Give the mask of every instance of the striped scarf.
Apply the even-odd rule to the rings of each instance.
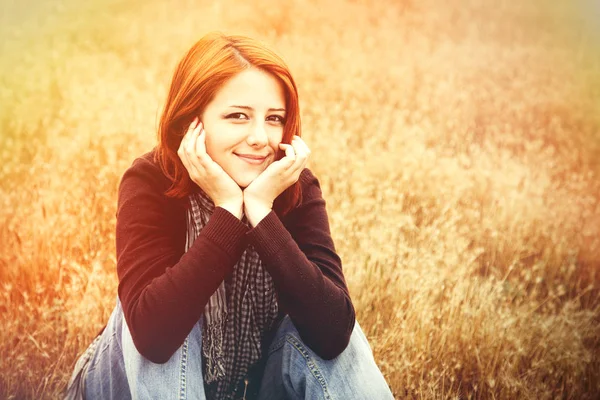
[[[250,367],[261,358],[261,340],[266,332],[270,331],[278,313],[278,308],[272,279],[263,266],[258,254],[252,246],[248,246],[234,267],[233,276],[230,282],[223,282],[209,300],[204,309],[204,322],[202,326],[202,349],[205,366],[204,380],[214,392],[214,398],[220,400],[233,399],[236,386],[246,375]],[[208,222],[214,210],[214,203],[203,191],[189,195],[190,206],[187,216],[187,228],[186,251],[190,248],[202,229]],[[242,221],[248,225],[247,219],[243,217]]]

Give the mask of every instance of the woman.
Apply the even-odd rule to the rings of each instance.
[[[300,121],[297,89],[286,65],[276,54],[250,38],[209,34],[196,43],[182,59],[175,72],[159,128],[159,142],[155,149],[135,160],[123,176],[119,190],[116,236],[119,299],[106,327],[77,363],[67,395],[95,399],[155,398],[216,399],[258,398],[263,399],[385,399],[393,397],[374,361],[368,342],[355,320],[355,314],[332,238],[318,180],[305,166],[311,151],[300,137]]]

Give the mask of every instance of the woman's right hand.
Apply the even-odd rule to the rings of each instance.
[[[222,207],[228,211],[239,219],[242,217],[243,197],[242,191],[236,182],[207,154],[205,144],[206,134],[200,121],[197,116],[190,125],[186,134],[183,138],[177,153],[192,180],[211,198],[216,207]]]

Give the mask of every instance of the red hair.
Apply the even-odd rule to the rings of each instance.
[[[290,143],[294,135],[301,136],[298,94],[295,83],[285,62],[275,53],[256,40],[241,36],[228,36],[218,33],[212,33],[205,36],[195,43],[179,63],[174,73],[165,106],[159,122],[157,147],[155,157],[163,172],[173,183],[165,194],[170,197],[183,198],[191,193],[195,184],[190,178],[177,153],[180,143],[190,124],[196,116],[200,115],[226,81],[246,69],[254,67],[269,73],[276,77],[282,85],[285,94],[286,120],[284,128],[282,143]],[[274,209],[278,215],[283,216],[298,204],[301,196],[300,183],[296,182],[275,199]],[[284,152],[279,149],[276,157],[277,161],[284,156]]]

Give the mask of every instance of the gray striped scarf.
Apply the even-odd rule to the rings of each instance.
[[[250,366],[256,363],[261,357],[261,339],[271,328],[277,317],[278,308],[272,279],[263,266],[257,253],[252,246],[248,246],[235,266],[231,282],[223,282],[210,298],[204,310],[204,319],[202,337],[203,360],[206,364],[204,380],[215,389],[215,399],[231,399],[236,386],[246,375]],[[186,251],[190,248],[202,229],[208,222],[214,210],[214,203],[204,192],[189,195],[190,205],[187,216],[187,228]],[[248,224],[245,216],[242,221]]]

